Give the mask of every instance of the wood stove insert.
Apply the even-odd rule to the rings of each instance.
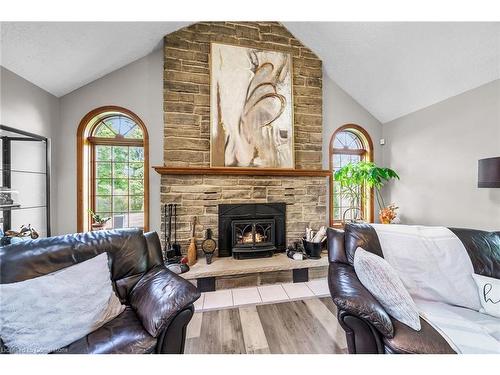
[[[274,244],[275,223],[274,219],[262,219],[258,220],[232,220],[232,249],[233,257],[239,259],[243,256],[249,253],[260,252],[262,256],[272,256],[276,248]]]
[[[262,257],[269,257],[273,255],[275,251],[285,251],[286,234],[285,227],[286,207],[286,203],[267,203],[265,204],[223,204],[219,205],[219,256],[232,256],[236,259],[240,259]]]

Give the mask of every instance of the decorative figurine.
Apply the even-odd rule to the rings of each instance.
[[[213,255],[217,247],[216,241],[212,238],[212,230],[208,227],[205,234],[205,238],[201,246],[206,258],[206,263],[211,265],[212,261]]]
[[[37,239],[39,236],[38,232],[32,227],[31,228],[31,224],[28,224],[28,226],[22,225],[19,232],[17,232],[12,230],[8,230],[5,232],[5,236],[8,237],[29,237],[32,239]]]

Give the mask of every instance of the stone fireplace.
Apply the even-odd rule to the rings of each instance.
[[[316,229],[327,223],[327,209],[326,200],[328,179],[325,174],[320,174],[322,167],[322,64],[320,59],[278,22],[200,22],[165,36],[164,44],[164,165],[167,172],[161,172],[161,203],[178,203],[178,237],[184,252],[189,242],[192,217],[197,215],[199,224],[196,231],[198,245],[203,240],[205,229],[211,228],[219,245],[219,255],[228,256],[226,242],[241,248],[272,246],[284,251],[286,244],[301,238],[306,226]],[[209,66],[210,42],[215,42],[289,52],[292,56],[293,75],[294,133],[295,169],[304,173],[280,173],[276,171],[253,173],[226,173],[223,169],[210,168],[210,71]],[[243,223],[235,223],[235,230],[246,229],[241,238],[243,243],[236,243],[232,234],[220,233],[220,216],[228,205],[248,204],[279,205],[287,206],[283,213],[285,229],[282,236],[277,232],[278,221],[267,223],[274,227],[274,242],[253,219],[246,223],[250,227],[243,227]]]

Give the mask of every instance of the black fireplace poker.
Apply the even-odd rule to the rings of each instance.
[[[164,207],[164,258],[167,260],[173,257],[173,255],[171,243],[171,204],[165,204]]]
[[[177,241],[177,207],[178,205],[174,203],[173,205],[174,217],[174,243],[172,244],[172,248],[176,257],[181,257],[181,249],[180,245]]]
[[[164,219],[165,225],[164,240],[165,244],[164,249],[164,254],[165,260],[167,264],[180,263],[182,257],[180,245],[177,241],[177,204],[168,203],[164,205]],[[174,222],[174,226],[172,229],[172,218]]]

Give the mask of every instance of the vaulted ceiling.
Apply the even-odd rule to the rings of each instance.
[[[284,22],[285,26],[323,59],[325,73],[383,123],[487,83],[500,78],[500,23],[414,23],[364,22],[343,23],[335,22]],[[146,55],[161,46],[163,36],[188,24],[187,22],[104,22],[64,23],[17,22],[1,24],[1,65],[57,96],[62,96],[131,62]]]
[[[145,56],[162,45],[163,36],[189,24],[185,22],[1,22],[1,65],[56,96],[60,97],[140,58]]]
[[[384,123],[484,84],[500,78],[500,23],[477,23],[467,22],[455,23],[437,22],[411,23],[407,22],[319,23],[312,24],[302,23],[288,23],[287,27],[307,45],[311,46],[324,62],[324,68],[329,76],[380,121]]]

